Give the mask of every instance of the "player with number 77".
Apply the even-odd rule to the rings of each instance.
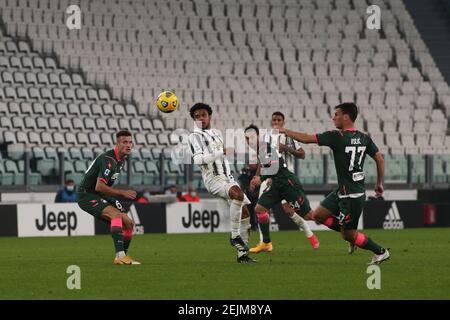
[[[314,211],[313,219],[317,222],[323,224],[332,229],[341,233],[343,238],[350,243],[349,254],[353,253],[357,247],[371,251],[375,254],[369,264],[379,264],[390,258],[389,250],[379,245],[363,233],[356,230],[366,197],[363,167],[366,153],[375,160],[377,168],[377,180],[375,186],[375,192],[377,196],[382,196],[384,190],[383,186],[384,172],[384,157],[372,140],[370,136],[355,129],[354,124],[358,114],[358,107],[353,103],[343,103],[335,107],[335,113],[333,118],[334,124],[337,129],[318,134],[308,134],[297,132],[283,128],[273,128],[298,141],[304,143],[315,143],[321,146],[327,146],[331,148],[333,153],[338,182],[338,189],[329,194]]]

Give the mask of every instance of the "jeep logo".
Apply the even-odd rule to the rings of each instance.
[[[193,205],[189,204],[188,209],[188,217],[182,217],[182,223],[185,228],[189,228],[191,226],[198,228],[202,227],[206,229],[206,228],[210,228],[211,232],[214,232],[214,229],[217,229],[220,223],[220,219],[219,212],[215,210],[210,211],[206,210],[200,211],[196,210],[192,212],[192,206]]]
[[[57,213],[51,211],[47,213],[46,210],[46,205],[42,205],[42,220],[35,219],[36,228],[40,231],[42,231],[48,228],[48,230],[53,231],[57,228],[62,231],[67,229],[68,236],[70,236],[72,231],[77,228],[77,217],[74,211],[67,212],[61,211]]]

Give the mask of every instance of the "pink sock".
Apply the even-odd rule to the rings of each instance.
[[[268,223],[269,221],[269,216],[268,212],[263,212],[265,213],[258,213],[257,216],[258,223]]]
[[[333,224],[334,222],[334,218],[331,216],[330,216],[322,223],[326,226],[330,228]]]
[[[124,227],[123,226],[122,222],[122,218],[120,216],[119,218],[115,218],[111,219],[110,229],[111,227],[111,229],[115,227],[120,228]]]
[[[133,230],[131,229],[127,230],[123,230],[123,233],[124,241],[130,241],[132,237],[133,233]]]
[[[354,243],[359,247],[363,247],[366,243],[367,242],[367,238],[363,233],[359,232],[358,233]]]

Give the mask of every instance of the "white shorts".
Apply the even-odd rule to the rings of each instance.
[[[219,197],[227,201],[229,204],[232,200],[229,195],[229,191],[231,187],[236,186],[240,187],[238,183],[234,179],[221,175],[206,179],[204,181],[205,187],[209,193],[217,197]],[[244,206],[251,203],[244,193]]]

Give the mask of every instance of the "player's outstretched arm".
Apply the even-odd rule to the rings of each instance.
[[[375,193],[377,197],[382,196],[384,191],[383,183],[384,181],[384,158],[381,152],[379,151],[375,154],[374,159],[376,163],[377,171],[377,179],[375,187]]]
[[[312,135],[304,133],[296,132],[288,129],[282,128],[277,128],[280,132],[281,133],[285,133],[285,135],[292,138],[297,141],[304,143],[317,143],[317,139],[316,139],[315,135]]]
[[[115,189],[106,185],[104,181],[103,180],[99,178],[96,183],[95,191],[108,196],[115,197],[123,197],[130,200],[134,200],[136,197],[136,191],[132,190],[129,190]]]

